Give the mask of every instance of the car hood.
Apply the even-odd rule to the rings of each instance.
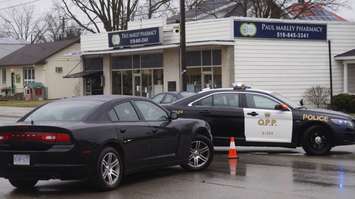
[[[324,109],[312,109],[306,108],[308,109],[304,109],[304,111],[305,113],[320,114],[326,115],[334,117],[338,117],[346,119],[353,119],[351,115],[341,112],[337,111],[330,110]]]

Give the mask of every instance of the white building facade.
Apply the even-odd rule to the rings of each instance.
[[[97,60],[97,72],[101,71],[100,83],[104,94],[119,94],[145,96],[149,97],[164,91],[181,91],[184,84],[185,90],[197,92],[205,88],[231,87],[234,82],[244,83],[255,88],[276,91],[294,100],[302,99],[307,88],[318,86],[330,88],[330,64],[332,69],[332,85],[334,94],[346,92],[355,93],[355,66],[353,62],[335,59],[335,56],[355,48],[355,23],[343,22],[306,21],[242,18],[225,18],[219,19],[194,21],[186,23],[187,49],[187,59],[186,82],[181,81],[182,72],[179,59],[179,24],[167,24],[162,20],[153,20],[129,23],[129,31],[85,35],[81,37],[81,49],[85,65],[85,60]],[[91,87],[86,82],[86,87]],[[90,88],[84,89],[90,91]]]

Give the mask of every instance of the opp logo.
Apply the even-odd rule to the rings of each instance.
[[[240,27],[240,31],[241,35],[246,37],[250,36],[248,37],[253,37],[255,36],[257,32],[257,28],[255,24],[254,23],[250,23],[244,22],[246,23],[242,23]]]
[[[271,117],[271,113],[265,113],[265,119],[259,119],[258,121],[258,125],[261,126],[277,126],[277,121],[276,119],[272,119]]]

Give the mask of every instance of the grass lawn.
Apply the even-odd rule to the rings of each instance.
[[[0,100],[0,106],[17,107],[35,107],[41,105],[50,101],[51,100],[34,101],[15,100]]]

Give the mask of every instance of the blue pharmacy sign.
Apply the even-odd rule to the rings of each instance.
[[[327,24],[309,24],[293,23],[271,22],[242,21],[234,21],[234,36],[237,38],[259,38],[280,39],[303,40],[319,40],[323,41],[327,40]]]
[[[136,46],[141,46],[159,44],[161,43],[161,37],[160,39],[161,34],[160,29],[159,27],[155,27],[151,28],[148,28],[135,30],[131,30],[118,32],[114,32],[108,33],[109,45],[109,47],[118,48],[122,48]]]

